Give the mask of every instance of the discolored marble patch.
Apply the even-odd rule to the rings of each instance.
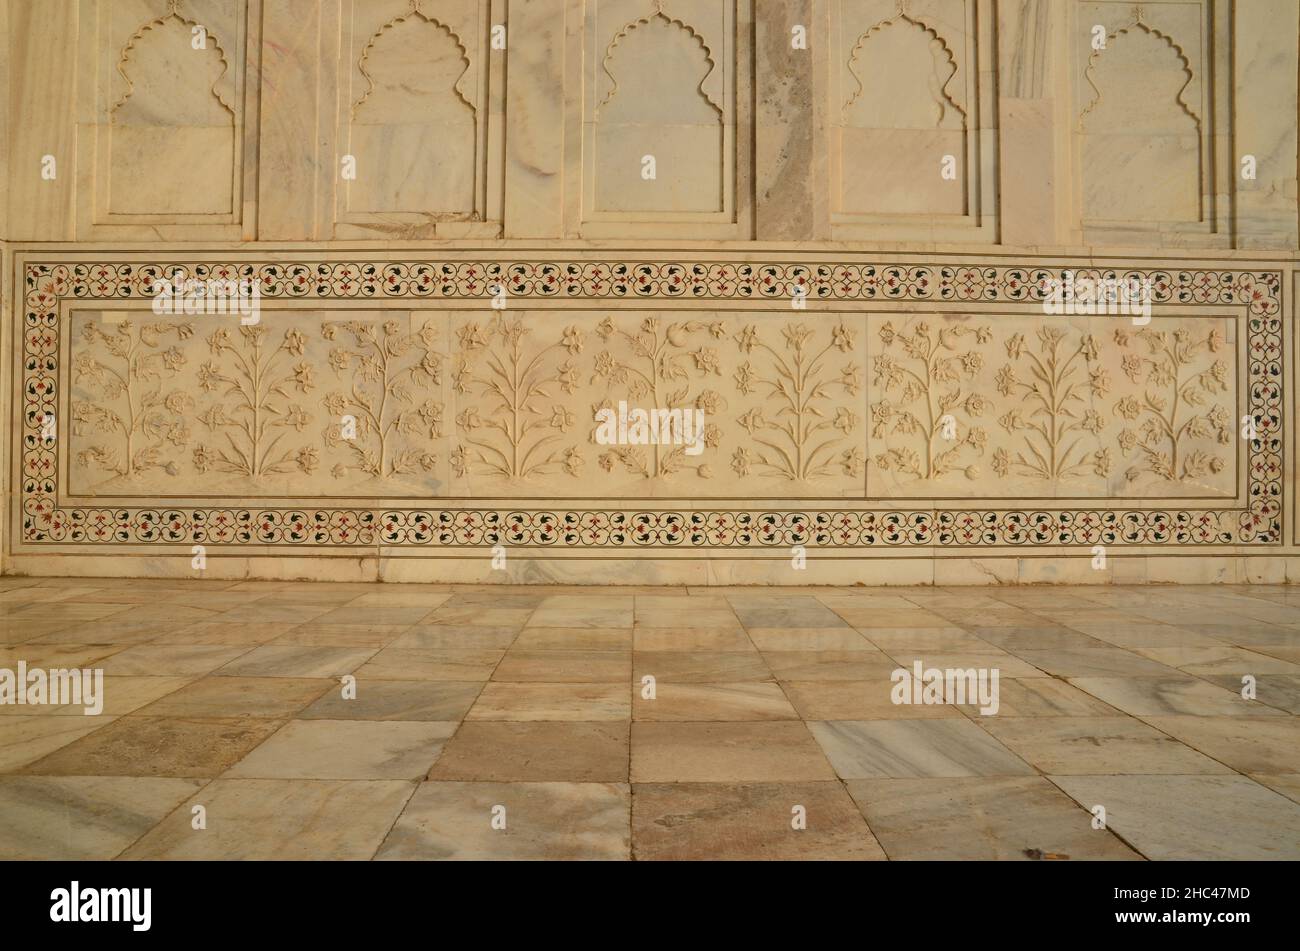
[[[312,720],[296,720],[290,722],[227,771],[227,777],[302,779],[417,779],[426,774],[457,726],[453,722]]]
[[[113,723],[115,718],[110,716],[74,717],[46,715],[11,715],[0,717],[0,771],[15,770],[37,761],[71,743]]]
[[[723,784],[719,783],[639,784],[632,788],[632,831],[634,855],[639,860],[709,860],[714,861],[793,860],[877,860],[886,857],[850,797],[839,782]]]
[[[1141,857],[1109,831],[1092,829],[1092,816],[1045,778],[1035,776],[1013,777],[988,777],[849,780],[846,787],[891,860],[1137,860]]]
[[[355,781],[219,779],[209,784],[123,854],[125,859],[201,860],[309,860],[322,861],[365,860],[373,857],[416,785],[405,781]],[[198,831],[191,827],[192,806],[202,804],[207,812],[207,828]]]
[[[572,683],[628,683],[631,674],[632,660],[629,652],[552,650],[538,651],[514,649],[506,654],[491,676],[493,681]]]
[[[214,676],[326,679],[337,678],[355,671],[377,651],[364,648],[298,646],[275,646],[267,645],[254,648],[215,671]]]
[[[1261,704],[1243,699],[1240,694],[1189,676],[1158,678],[1079,678],[1072,680],[1072,684],[1119,710],[1134,716],[1186,715],[1224,717],[1277,714],[1282,712]]]
[[[894,685],[888,678],[878,678],[865,681],[782,681],[781,686],[800,716],[806,720],[923,719],[961,716],[958,707],[947,704],[895,704],[892,699]]]
[[[521,721],[544,720],[594,721],[626,721],[630,715],[629,687],[624,683],[570,683],[494,682],[486,684],[467,716],[467,720],[502,720]]]
[[[826,721],[810,722],[808,726],[841,778],[1001,776],[1033,774],[1032,768],[1010,750],[965,718],[922,720]]]
[[[119,718],[100,729],[25,767],[24,772],[39,775],[191,777],[197,778],[214,777],[228,769],[269,736],[281,725],[281,721],[261,719],[199,719],[174,717],[133,716]]]
[[[128,777],[78,776],[0,776],[0,860],[110,860],[163,819],[204,784],[200,780]]]
[[[294,715],[334,685],[332,681],[320,679],[209,676],[193,682],[138,711],[143,716],[196,717],[215,717],[219,718],[248,717],[270,719],[286,718]]]
[[[345,699],[342,686],[327,691],[317,700],[296,715],[300,719],[454,721],[464,718],[483,686],[479,682],[358,680],[354,699]]]
[[[803,722],[659,722],[637,721],[631,725],[631,776],[634,783],[722,782],[727,783],[766,782],[794,782],[834,779],[835,773]]]
[[[651,676],[660,681],[686,683],[760,681],[771,680],[773,676],[761,654],[752,650],[747,652],[689,651],[654,651],[633,653],[633,682],[640,684],[644,677]]]
[[[354,673],[359,681],[368,678],[398,680],[487,681],[506,652],[499,650],[412,649],[389,647],[380,651]]]
[[[447,745],[428,776],[429,780],[469,780],[503,782],[628,782],[629,743],[627,722],[519,722],[466,720]]]
[[[1130,716],[1088,717],[982,718],[980,725],[1004,744],[1043,772],[1051,774],[1215,774],[1229,772],[1223,765]]]
[[[625,784],[582,782],[538,782],[474,783],[434,781],[421,784],[379,850],[377,859],[402,860],[624,860],[630,857],[629,814],[629,787]]]
[[[1189,716],[1152,716],[1142,718],[1150,725],[1175,737],[1183,743],[1242,773],[1287,773],[1300,772],[1300,719],[1288,716],[1214,718]]]
[[[666,682],[662,684],[656,683],[653,698],[646,696],[646,687],[639,683],[632,686],[632,717],[637,720],[683,721],[733,721],[798,719],[798,715],[779,685],[769,682],[747,682],[715,684]]]
[[[1082,775],[1050,777],[1085,809],[1104,806],[1107,826],[1150,860],[1248,860],[1300,860],[1300,805],[1244,776],[1114,776]]]

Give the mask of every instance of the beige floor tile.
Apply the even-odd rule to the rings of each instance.
[[[1289,716],[1248,717],[1144,716],[1144,720],[1152,726],[1171,735],[1187,745],[1240,772],[1247,773],[1287,773],[1300,772],[1300,719]]]
[[[217,622],[203,622],[160,635],[152,640],[154,645],[179,644],[232,646],[250,647],[273,641],[295,629],[296,624],[290,621],[268,622],[247,621],[243,622],[230,622],[223,619]]]
[[[123,858],[165,860],[314,860],[318,861],[365,860],[373,857],[416,785],[405,781],[346,781],[219,779],[211,783],[124,853]],[[207,829],[191,829],[192,806],[204,805],[208,816]]]
[[[389,606],[348,606],[336,607],[311,619],[315,623],[323,625],[342,625],[346,626],[369,625],[400,626],[417,624],[431,612],[428,607]]]
[[[513,649],[506,654],[491,676],[494,681],[566,683],[609,683],[626,684],[630,681],[632,663],[631,652],[550,650],[540,651]]]
[[[268,643],[273,646],[301,646],[365,648],[378,649],[392,645],[400,636],[412,628],[406,626],[388,625],[319,625],[309,623],[291,630]]]
[[[626,721],[630,715],[630,687],[625,683],[558,683],[494,682],[486,684],[467,716],[467,720],[554,721]]]
[[[377,653],[355,673],[359,682],[370,678],[396,680],[487,681],[506,652],[499,650],[404,649],[389,647]]]
[[[630,856],[629,814],[630,796],[627,784],[583,782],[523,782],[499,783],[425,782],[419,787],[386,839],[376,858],[398,860],[627,860]],[[493,827],[494,816],[505,826]]]
[[[962,716],[957,706],[945,704],[897,704],[893,702],[894,685],[889,679],[879,677],[865,681],[782,681],[781,686],[800,716],[806,720],[926,719]]]
[[[1104,806],[1107,827],[1151,860],[1300,859],[1300,805],[1242,776],[1080,776],[1052,776],[1052,780],[1087,810]]]
[[[633,723],[631,736],[632,768],[631,774],[633,783],[678,783],[701,782],[744,783],[753,782],[796,782],[834,779],[835,774],[803,722],[696,722],[686,723],[638,721]]]
[[[646,687],[639,683],[632,686],[632,715],[635,720],[682,721],[737,721],[798,719],[798,715],[779,685],[771,682],[745,682],[725,684],[656,682],[653,699],[646,697]]]
[[[637,626],[633,632],[633,643],[635,651],[695,651],[728,652],[752,651],[757,649],[741,626],[720,626],[679,627],[675,626],[649,627]]]
[[[1219,774],[1228,772],[1226,767],[1131,717],[1081,717],[981,718],[980,725],[1009,748],[1045,774]]]
[[[1300,773],[1282,774],[1257,774],[1250,774],[1255,781],[1285,796],[1295,802],[1300,803]]]
[[[543,628],[525,627],[511,646],[521,650],[583,650],[631,651],[633,647],[633,633],[631,626],[624,628],[573,628],[561,627]]]
[[[1189,676],[1161,678],[1076,678],[1071,683],[1115,708],[1133,716],[1188,715],[1217,717],[1284,714],[1263,704],[1243,699],[1240,694]]]
[[[865,629],[861,632],[871,645],[887,653],[894,651],[938,651],[942,652],[985,651],[996,648],[990,642],[958,627],[941,627],[937,628],[877,628]]]
[[[921,663],[922,669],[998,671],[999,677],[1028,679],[1047,676],[1040,669],[1009,653],[993,650],[987,652],[975,653],[910,652],[898,651],[889,654],[897,666],[912,672],[917,662]]]
[[[999,679],[998,717],[1056,717],[1116,716],[1118,711],[1074,686],[1050,677],[1035,677],[1023,679]],[[981,705],[975,702],[959,705],[958,709],[977,721],[986,715],[979,712]]]
[[[894,860],[1137,860],[1141,857],[1110,832],[1091,828],[1091,815],[1042,776],[983,776],[960,778],[880,779],[849,780],[847,787],[888,856]]]
[[[709,861],[800,860],[883,860],[884,854],[853,802],[839,782],[805,782],[801,783],[699,784],[639,784],[633,787],[632,831],[634,854],[638,860],[705,860]],[[801,818],[803,828],[796,828],[796,818]]]
[[[214,672],[215,676],[299,678],[337,678],[354,672],[377,652],[372,648],[359,648],[263,645],[255,648],[228,663]]]
[[[0,771],[9,771],[24,767],[97,730],[113,723],[115,718],[111,716],[73,717],[47,715],[0,716]]]
[[[874,651],[765,651],[763,656],[774,676],[783,681],[851,680],[870,681],[889,678],[898,665],[893,659],[883,653]]]
[[[125,777],[4,776],[0,778],[0,860],[106,860],[115,857],[204,785],[201,780]]]
[[[188,778],[210,778],[218,776],[268,737],[280,726],[281,721],[245,718],[237,719],[133,716],[119,718],[90,734],[25,767],[24,772],[40,775],[111,776],[138,776]],[[74,718],[55,718],[61,721]]]
[[[227,771],[226,778],[315,779],[363,780],[368,779],[420,779],[426,774],[458,724],[451,722],[306,720],[295,720],[290,722]]]
[[[1255,700],[1250,702],[1249,710],[1261,714],[1268,713],[1259,706],[1270,707],[1296,715],[1300,714],[1300,676],[1265,674],[1253,679]],[[1229,674],[1227,675],[1202,675],[1202,679],[1227,690],[1240,697],[1244,688],[1243,677]]]
[[[921,720],[818,721],[807,724],[840,777],[845,779],[1029,775],[1034,772],[1023,760],[965,718]]]
[[[371,680],[357,683],[355,698],[345,699],[342,687],[326,691],[324,695],[296,715],[300,719],[456,721],[464,718],[484,685],[475,682]]]
[[[193,682],[137,711],[140,715],[154,717],[228,718],[245,717],[275,719],[291,717],[336,684],[328,680],[314,680],[287,678],[250,678],[209,676]]]
[[[246,646],[151,644],[131,646],[104,659],[99,664],[108,675],[145,676],[199,676],[209,673],[245,653],[251,648]]]
[[[519,629],[513,626],[499,627],[472,625],[420,625],[405,629],[390,645],[400,649],[507,649],[519,638]]]
[[[1233,647],[1211,647],[1136,648],[1134,652],[1155,661],[1197,676],[1220,674],[1244,675],[1249,674],[1257,677],[1264,674],[1300,675],[1300,666],[1260,652]]]
[[[1082,677],[1150,677],[1170,676],[1173,672],[1169,666],[1120,648],[1102,647],[1093,649],[1067,649],[1055,650],[1015,649],[1011,652],[1018,657],[1054,677],[1074,678]]]
[[[630,628],[633,623],[633,597],[625,595],[619,596],[560,596],[545,598],[527,621],[529,627],[590,628]]]
[[[645,676],[653,676],[658,681],[684,683],[758,681],[771,680],[773,676],[761,654],[753,650],[746,652],[689,651],[654,651],[633,653],[633,683],[640,684]]]
[[[100,715],[118,716],[133,712],[142,707],[183,687],[192,681],[193,677],[140,677],[113,675],[105,675],[99,695],[95,699],[100,705]],[[19,715],[87,717],[88,699],[83,693],[81,702],[72,704],[31,706],[23,705],[0,705],[0,718]]]
[[[447,746],[427,778],[434,780],[502,782],[556,782],[604,783],[628,781],[629,753],[628,722],[535,722],[465,721]]]
[[[870,650],[874,652],[877,648],[855,629],[846,626],[838,628],[748,628],[747,632],[754,645],[761,651],[789,651]]]

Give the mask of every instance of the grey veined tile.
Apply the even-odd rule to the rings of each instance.
[[[1300,805],[1244,776],[1105,776],[1083,775],[1050,777],[1085,809],[1104,808],[1106,825],[1149,858],[1158,860],[1181,859],[1205,860],[1300,859]]]
[[[1014,753],[968,720],[951,718],[919,720],[827,721],[808,723],[840,778],[859,779],[883,777],[941,777],[1019,775],[1033,775],[1033,769]]]
[[[377,855],[377,859],[439,860],[613,860],[630,858],[630,796],[627,784],[558,782],[510,783],[423,782],[400,816]]]
[[[0,860],[103,860],[113,858],[203,786],[200,780],[139,777],[71,776],[0,776]]]
[[[1091,828],[1091,814],[1042,776],[988,777],[850,780],[846,786],[891,860],[1000,860],[1064,859],[1135,860],[1141,858],[1113,834]]]

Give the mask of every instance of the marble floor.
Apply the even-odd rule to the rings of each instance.
[[[0,858],[587,859],[1300,859],[1300,587],[1110,587],[650,589],[0,578],[0,670],[86,668],[103,670],[103,712],[88,717],[81,705],[0,704]],[[894,703],[892,672],[922,667],[998,672],[998,712],[985,715],[976,702]]]

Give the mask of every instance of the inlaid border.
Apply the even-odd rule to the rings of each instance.
[[[957,550],[1096,545],[1182,547],[1283,545],[1283,349],[1281,271],[939,264],[622,261],[476,261],[453,262],[379,261],[251,263],[29,263],[24,270],[20,476],[21,542],[30,550],[49,545],[195,544],[343,550],[371,546],[466,549],[498,545],[575,550],[736,550],[807,545],[838,549],[928,548]],[[952,508],[913,506],[866,510],[837,507],[657,509],[643,506],[515,508],[464,506],[409,508],[370,507],[270,508],[61,507],[58,498],[57,452],[41,432],[46,413],[57,413],[62,300],[148,300],[153,282],[179,273],[182,279],[257,279],[264,298],[292,300],[438,299],[488,301],[502,285],[511,299],[700,301],[787,300],[1020,303],[1042,302],[1066,270],[1080,277],[1150,280],[1155,306],[1241,306],[1246,330],[1247,410],[1256,422],[1257,438],[1248,442],[1246,508],[1122,507]]]

